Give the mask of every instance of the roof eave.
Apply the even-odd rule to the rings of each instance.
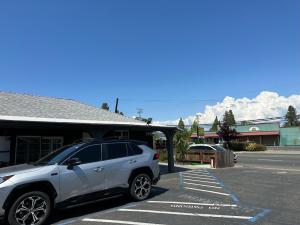
[[[0,121],[4,121],[25,122],[35,122],[46,123],[75,124],[96,125],[114,125],[129,126],[150,127],[164,129],[168,129],[177,130],[177,127],[168,126],[151,124],[136,122],[105,121],[95,120],[83,120],[73,119],[53,118],[32,117],[16,116],[6,116],[0,115]]]

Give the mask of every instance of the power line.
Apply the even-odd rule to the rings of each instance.
[[[249,125],[254,124],[252,125],[259,124],[264,124],[272,122],[284,122],[286,121],[285,116],[282,116],[278,117],[273,117],[257,119],[247,120],[240,120],[236,121],[237,126],[238,125],[241,125],[243,123],[249,123]],[[199,126],[212,126],[213,123],[199,123]],[[193,125],[184,125],[187,127],[191,127]],[[298,113],[297,118],[300,119],[300,114],[299,115]],[[175,126],[173,125],[166,125],[169,126]]]

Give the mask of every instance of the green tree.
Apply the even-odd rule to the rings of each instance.
[[[178,123],[178,128],[182,129],[183,131],[185,129],[185,125],[181,117]]]
[[[103,104],[102,102],[101,109],[107,110],[108,111],[109,110],[109,106],[108,103],[104,102]]]
[[[236,123],[234,115],[232,111],[233,110],[228,110],[230,111],[225,111],[223,118],[223,123],[225,123],[230,126],[234,126]]]
[[[191,133],[197,133],[198,127],[198,121],[196,120],[195,119],[191,127]]]
[[[232,126],[236,125],[236,123],[234,115],[232,110],[229,110],[228,114],[229,116],[229,124],[227,125]]]
[[[174,141],[177,154],[178,154],[179,160],[183,161],[185,160],[185,156],[187,152],[188,144],[190,140],[191,134],[186,128],[185,130],[185,126],[183,121],[181,117],[178,123],[178,128],[182,129],[178,131],[177,131],[174,137]]]
[[[174,140],[173,140],[175,144],[176,151],[178,155],[180,160],[183,161],[185,160],[185,155],[186,155],[189,144],[188,144],[190,140],[191,133],[186,129],[178,131],[177,131],[174,137]]]
[[[189,145],[186,139],[182,138],[180,138],[176,144],[176,149],[179,156],[180,161],[184,162],[185,161],[185,157],[187,153],[187,150]]]
[[[209,131],[212,132],[217,132],[218,128],[220,125],[220,121],[219,121],[217,116],[216,116],[211,128],[210,129]]]
[[[229,122],[229,114],[227,110],[226,110],[223,116],[222,124],[223,123],[224,123],[228,124]]]
[[[219,137],[223,139],[225,142],[229,142],[237,137],[238,134],[235,129],[231,129],[229,125],[226,123],[222,123],[220,127],[220,128],[217,133]]]
[[[290,105],[288,108],[288,110],[285,116],[285,119],[286,121],[284,125],[285,127],[289,127],[298,126],[299,124],[299,122],[297,118],[297,113],[296,108]]]

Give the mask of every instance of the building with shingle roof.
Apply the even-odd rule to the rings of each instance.
[[[146,141],[152,144],[152,131],[161,131],[165,133],[170,140],[169,145],[172,145],[171,140],[174,133],[178,127],[165,126],[149,124],[143,121],[128,117],[71,99],[57,98],[24,94],[4,92],[0,91],[0,161],[12,164],[19,164],[34,161],[47,154],[57,148],[83,138],[114,139],[133,139]]]

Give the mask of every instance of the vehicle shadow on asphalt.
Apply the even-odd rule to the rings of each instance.
[[[168,174],[171,172],[168,172],[168,166],[166,165],[161,165],[160,163],[159,167],[160,165],[160,171],[161,175]],[[175,170],[174,173],[187,171],[191,169],[183,168],[184,167],[175,166]]]
[[[119,196],[121,197],[117,197],[106,200],[100,201],[96,203],[92,203],[82,206],[75,207],[75,208],[59,210],[54,210],[47,223],[47,224],[64,223],[66,219],[68,221],[78,217],[83,217],[83,216],[95,213],[100,213],[105,211],[114,209],[115,208],[124,206],[130,203],[134,203],[134,202],[130,197],[126,196]],[[152,191],[149,198],[146,200],[148,200],[155,197],[160,195],[168,191],[168,189],[155,186]]]

